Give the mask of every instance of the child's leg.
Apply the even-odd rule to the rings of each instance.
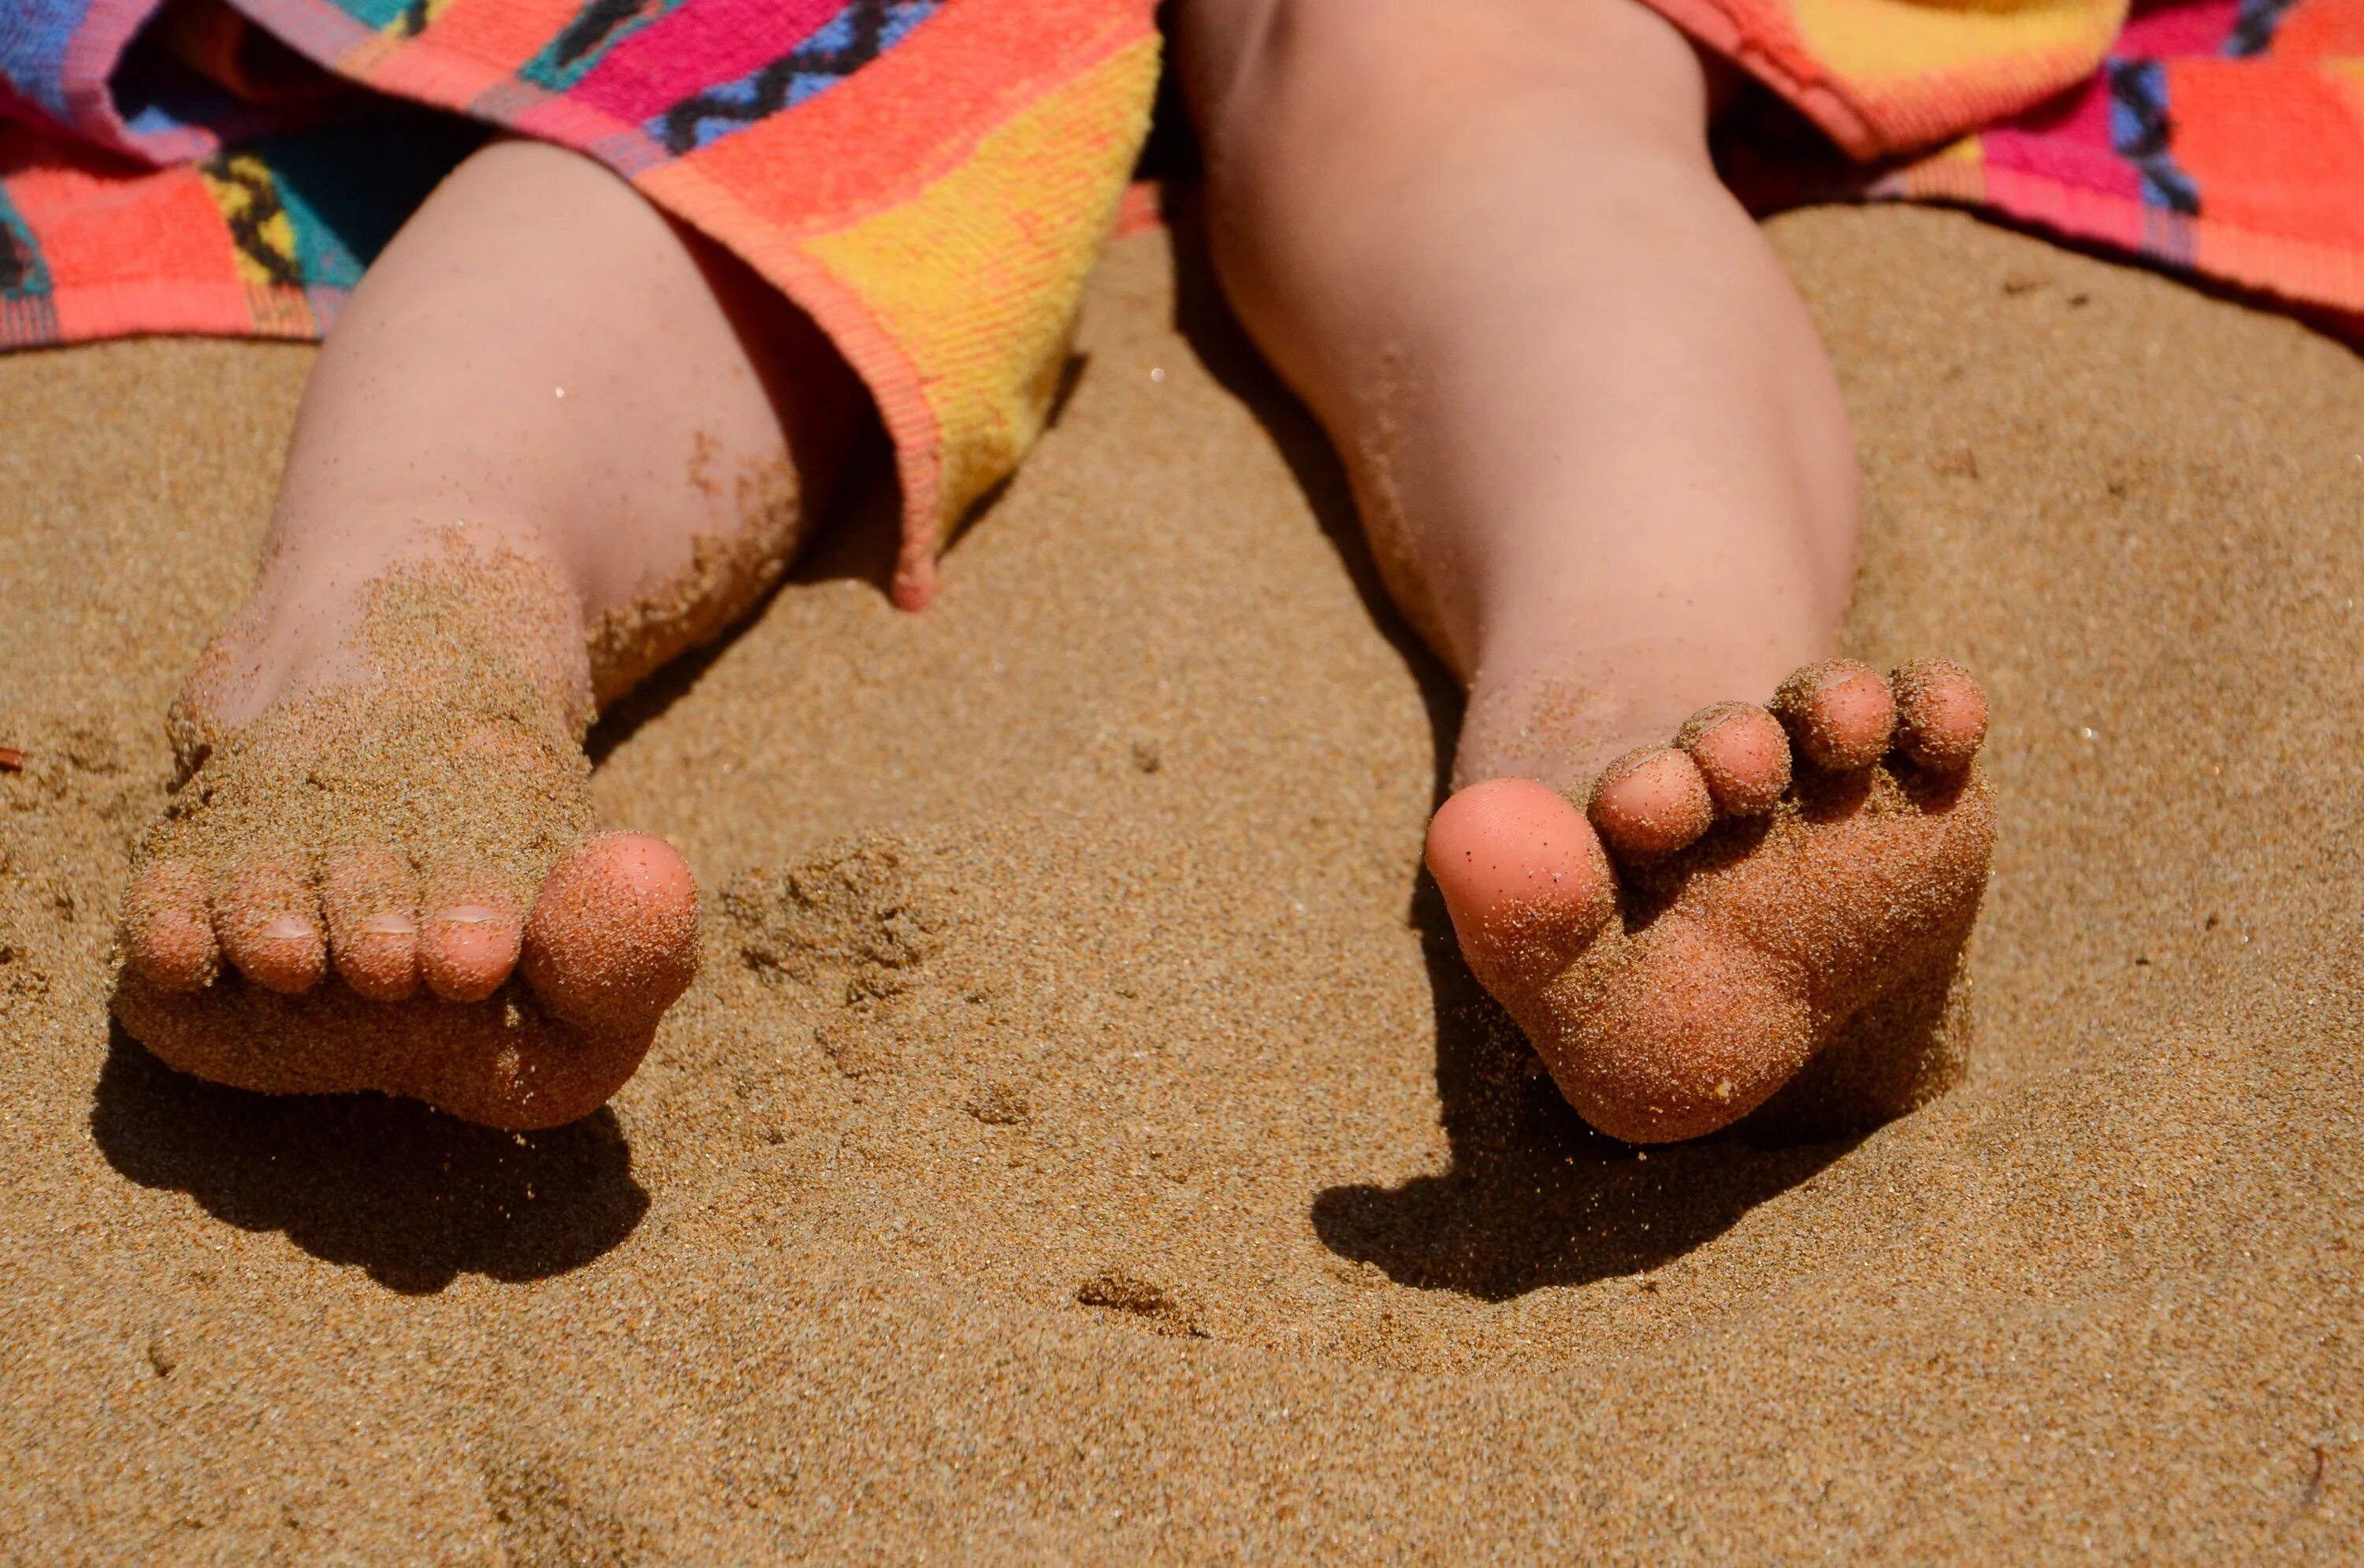
[[[1179,26],[1183,70],[1209,155],[1211,239],[1227,292],[1254,336],[1324,423],[1346,460],[1378,562],[1397,601],[1470,689],[1452,798],[1431,828],[1430,860],[1473,968],[1515,1013],[1580,1109],[1604,1129],[1635,1139],[1690,1136],[1745,1114],[1866,1009],[1946,984],[1977,904],[1991,831],[1983,784],[1965,766],[1983,728],[1983,698],[1958,671],[1932,665],[1899,690],[1857,666],[1813,666],[1829,656],[1856,563],[1855,456],[1831,366],[1796,295],[1754,225],[1717,182],[1706,151],[1710,78],[1687,39],[1635,0],[1474,0],[1443,14],[1419,0],[1187,0]],[[1678,873],[1666,862],[1722,817],[1757,815],[1788,778],[1790,740],[1801,748],[1801,811],[1718,832]],[[1685,718],[1726,698],[1765,698],[1785,682],[1787,730],[1750,705]],[[1616,881],[1658,908],[1650,919],[1611,919]],[[1899,701],[1909,765],[1867,773],[1888,749]],[[1554,791],[1591,795],[1590,823]]]
[[[778,577],[864,416],[860,389],[807,319],[587,160],[535,144],[504,142],[475,155],[434,195],[367,274],[308,383],[262,565],[251,595],[193,673],[172,718],[187,780],[146,843],[127,904],[128,1023],[173,1061],[263,1087],[381,1086],[424,1094],[464,1113],[518,1124],[589,1109],[638,1053],[597,1067],[577,1046],[554,1047],[543,1084],[470,1081],[516,1065],[437,1062],[460,1014],[403,1000],[485,1003],[519,963],[547,1009],[588,1034],[639,1039],[686,982],[695,960],[695,892],[686,865],[662,840],[624,834],[593,838],[582,737],[594,710],[673,654],[724,628]],[[258,1019],[303,1020],[301,1038],[256,1042]],[[304,998],[309,1012],[270,1011],[255,990]],[[226,961],[250,985],[207,986]]]

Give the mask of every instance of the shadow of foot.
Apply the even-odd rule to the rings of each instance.
[[[1453,1165],[1446,1173],[1387,1186],[1361,1184],[1328,1187],[1314,1200],[1311,1219],[1325,1246],[1343,1257],[1377,1265],[1398,1284],[1501,1301],[1546,1286],[1578,1284],[1656,1269],[1721,1234],[1754,1207],[1812,1177],[1854,1147],[1859,1137],[1813,1143],[1779,1142],[1766,1128],[1746,1122],[1718,1137],[1642,1151],[1593,1130],[1569,1106],[1511,1018],[1474,980],[1461,959],[1441,896],[1423,875],[1413,903],[1423,940],[1438,1023],[1437,1081]]]
[[[90,1127],[101,1152],[116,1170],[140,1185],[185,1191],[216,1218],[244,1229],[282,1231],[295,1245],[329,1262],[358,1265],[386,1288],[407,1294],[437,1293],[464,1272],[508,1282],[546,1278],[588,1263],[627,1238],[649,1207],[648,1195],[630,1173],[630,1151],[610,1109],[544,1132],[516,1134],[464,1123],[416,1102],[374,1095],[273,1096],[229,1088],[175,1073],[117,1027],[95,1091]]]

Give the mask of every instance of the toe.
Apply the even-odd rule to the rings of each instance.
[[[417,949],[418,973],[435,995],[456,1004],[485,1000],[498,989],[517,965],[521,940],[521,924],[513,900],[495,888],[491,879],[463,873],[448,873],[431,879],[422,902]]]
[[[1916,661],[1897,670],[1890,678],[1898,710],[1896,745],[1915,765],[1937,773],[1955,773],[1968,764],[1985,738],[1989,710],[1982,690],[1968,671],[1949,661],[1933,658]]]
[[[1574,806],[1539,782],[1502,778],[1472,785],[1453,795],[1437,812],[1427,833],[1426,863],[1441,890],[1466,959],[1481,982],[1500,995],[1532,989],[1556,975],[1605,923],[1615,903],[1614,880],[1597,835]]]
[[[400,1001],[414,994],[419,984],[418,895],[410,867],[401,857],[383,849],[358,851],[339,858],[324,879],[322,902],[328,923],[330,951],[337,972],[355,994],[372,1001]]]
[[[1761,706],[1728,701],[1701,710],[1689,720],[1676,737],[1676,744],[1690,755],[1717,809],[1733,817],[1754,817],[1770,811],[1791,781],[1791,760],[1788,739],[1779,721]]]
[[[221,954],[208,914],[202,881],[186,862],[164,861],[150,866],[135,880],[126,894],[124,922],[126,958],[133,969],[161,990],[189,993],[207,986],[218,973]]]
[[[292,995],[309,991],[327,973],[328,957],[318,899],[297,856],[261,856],[239,865],[217,888],[212,904],[213,923],[222,949],[233,965],[250,980],[269,990]]]
[[[633,833],[607,833],[587,840],[563,861],[545,883],[526,922],[522,962],[527,981],[553,1014],[587,1030],[617,1032],[648,1028],[685,992],[697,970],[697,899],[694,877],[680,854],[662,839]]]
[[[1851,660],[1832,660],[1801,669],[1782,684],[1770,707],[1784,723],[1795,748],[1812,766],[1829,772],[1853,772],[1870,766],[1887,751],[1896,725],[1896,702],[1885,680],[1868,667]]]
[[[1713,822],[1713,802],[1701,771],[1685,751],[1662,746],[1630,753],[1607,767],[1595,788],[1589,809],[1591,823],[1613,853],[1640,860],[1666,855],[1695,842]]]

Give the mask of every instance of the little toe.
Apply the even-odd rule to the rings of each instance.
[[[1922,659],[1899,668],[1890,677],[1898,710],[1896,746],[1916,765],[1935,773],[1954,773],[1968,765],[1983,741],[1988,723],[1988,707],[1981,687],[1967,670],[1946,659]]]
[[[224,952],[242,975],[267,989],[290,995],[308,991],[327,974],[328,956],[318,898],[297,856],[267,854],[242,862],[217,885],[212,904],[213,925]]]
[[[221,958],[201,879],[187,862],[167,860],[148,867],[126,892],[124,920],[126,957],[132,968],[160,990],[192,993],[209,984],[218,973]]]
[[[323,881],[322,902],[328,921],[329,948],[336,970],[354,993],[372,1001],[395,1002],[412,996],[419,984],[418,893],[411,869],[402,858],[382,848],[353,851],[338,859]]]
[[[1701,769],[1684,751],[1659,746],[1629,753],[1605,768],[1594,790],[1589,809],[1590,821],[1612,853],[1634,859],[1648,859],[1670,854],[1696,841],[1713,823],[1714,804]]]
[[[470,1003],[485,1000],[498,989],[516,967],[520,949],[521,924],[513,900],[492,887],[490,879],[450,873],[431,879],[421,903],[422,913],[416,942],[418,973],[434,995],[449,1002]]]
[[[613,1033],[649,1029],[686,989],[697,971],[697,898],[694,876],[679,853],[662,838],[621,832],[596,835],[571,852],[548,877],[526,922],[521,962],[526,980],[553,1014],[588,1031]]]
[[[1614,907],[1615,885],[1608,860],[1591,826],[1569,801],[1538,782],[1513,778],[1475,784],[1456,793],[1438,810],[1428,829],[1425,860],[1445,902],[1464,956],[1479,980],[1500,995],[1525,990],[1551,980],[1597,934]]]
[[[1688,753],[1698,769],[1716,808],[1729,817],[1754,817],[1770,811],[1791,782],[1792,767],[1788,737],[1778,720],[1761,706],[1736,701],[1716,704],[1694,715],[1678,733],[1674,743]]]
[[[1886,681],[1869,667],[1852,660],[1835,659],[1802,668],[1783,683],[1769,706],[1783,722],[1796,749],[1812,766],[1829,772],[1854,772],[1868,767],[1887,751],[1896,726],[1896,703]]]

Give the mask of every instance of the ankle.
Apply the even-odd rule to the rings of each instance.
[[[1613,664],[1571,662],[1556,666],[1511,668],[1482,663],[1473,673],[1453,769],[1452,787],[1457,790],[1489,778],[1531,778],[1564,793],[1579,793],[1609,761],[1672,729],[1658,708],[1618,678]]]
[[[200,660],[174,708],[197,728],[216,732],[239,728],[275,704],[308,690],[397,679],[424,690],[439,684],[439,672],[507,670],[549,699],[577,728],[589,722],[590,690],[582,601],[565,564],[525,528],[473,522],[426,528],[414,522],[380,527],[362,522],[334,529],[290,526],[284,517],[246,602]]]
[[[1639,747],[1665,744],[1686,719],[1710,704],[1735,698],[1764,702],[1792,671],[1830,653],[1830,639],[1793,628],[1783,634],[1745,641],[1671,635],[1570,648],[1565,639],[1491,637],[1469,679],[1466,710],[1452,777],[1455,788],[1494,777],[1526,777],[1568,793],[1581,791],[1609,762]]]

